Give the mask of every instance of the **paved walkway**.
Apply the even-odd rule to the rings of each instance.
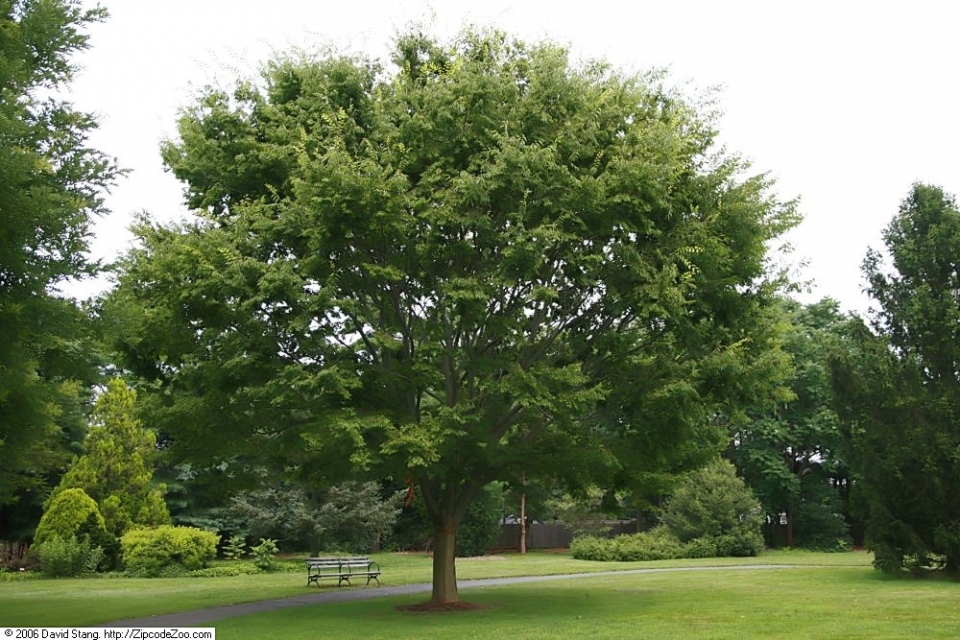
[[[197,627],[211,624],[221,619],[294,607],[326,603],[363,600],[380,597],[431,592],[431,584],[413,584],[409,585],[342,590],[319,590],[313,593],[285,598],[223,606],[206,609],[116,621],[102,625],[109,627]],[[762,565],[664,568],[537,576],[457,581],[460,591],[474,588],[556,580],[565,580],[604,576],[693,571],[727,571],[781,569],[793,568],[797,565]]]

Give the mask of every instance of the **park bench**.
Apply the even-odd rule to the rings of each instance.
[[[308,574],[307,583],[308,588],[312,582],[320,588],[320,580],[327,578],[338,580],[338,588],[345,582],[350,585],[350,578],[365,577],[367,586],[371,580],[376,580],[378,585],[381,572],[379,565],[368,557],[362,556],[353,556],[349,557],[311,557],[306,560]]]

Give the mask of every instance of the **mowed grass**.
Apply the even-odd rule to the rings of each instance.
[[[373,599],[360,602],[328,603],[218,621],[214,625],[223,638],[282,638],[315,637],[319,632],[334,637],[412,638],[430,634],[484,638],[510,636],[522,638],[571,637],[771,637],[787,634],[796,637],[960,637],[960,608],[954,606],[960,585],[945,581],[887,580],[872,570],[866,553],[825,554],[781,551],[764,553],[758,558],[625,563],[578,562],[566,554],[541,553],[458,560],[458,575],[462,581],[481,578],[582,573],[648,568],[757,565],[783,565],[772,569],[699,571],[603,576],[486,588],[463,588],[461,599],[485,605],[483,610],[443,614],[420,614],[397,611],[397,605],[423,602],[425,595]],[[219,578],[132,579],[119,577],[9,580],[0,582],[0,626],[90,626],[109,621],[317,592],[305,587],[305,571]],[[430,582],[431,558],[421,555],[382,554],[375,557],[382,566],[385,586]],[[328,583],[323,590],[338,589]]]
[[[321,604],[217,621],[218,637],[234,639],[256,638],[298,639],[322,635],[339,638],[419,638],[423,637],[520,639],[575,638],[953,638],[960,636],[960,607],[956,607],[959,584],[943,581],[888,580],[866,567],[787,568],[673,572],[594,577],[462,590],[461,599],[484,605],[485,609],[441,614],[416,613],[397,610],[397,605],[419,603],[424,596],[395,597],[355,602]]]
[[[316,588],[307,589],[303,561],[292,561],[294,571],[218,578],[174,578],[140,579],[109,576],[74,579],[23,579],[0,580],[0,626],[82,626],[133,618],[314,593]],[[462,580],[500,577],[563,574],[671,566],[695,566],[699,564],[796,563],[869,565],[870,559],[865,553],[829,554],[778,551],[763,553],[759,558],[620,563],[591,562],[575,560],[567,554],[540,553],[457,559],[458,577]],[[432,558],[423,554],[375,554],[374,558],[383,569],[382,584],[388,586],[431,582]],[[322,588],[337,590],[327,581]]]

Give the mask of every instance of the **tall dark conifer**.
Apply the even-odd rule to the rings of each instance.
[[[889,266],[880,251],[871,251],[863,263],[869,292],[878,305],[873,311],[873,334],[862,326],[854,353],[835,362],[834,381],[851,459],[867,509],[866,536],[878,568],[893,572],[905,567],[942,566],[954,573],[960,570],[960,406],[960,212],[953,197],[934,186],[916,184],[883,234]]]
[[[87,145],[87,135],[96,125],[92,116],[76,111],[70,103],[58,97],[67,89],[75,68],[73,57],[89,46],[85,28],[104,17],[105,11],[82,9],[79,2],[64,0],[1,0],[0,5],[0,338],[0,538],[28,536],[44,491],[51,479],[69,460],[69,445],[79,445],[86,422],[83,409],[93,371],[87,316],[74,302],[57,295],[57,285],[96,270],[87,254],[92,217],[103,211],[102,194],[118,173],[112,161]]]

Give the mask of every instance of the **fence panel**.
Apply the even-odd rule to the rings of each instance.
[[[573,532],[564,523],[531,523],[527,528],[527,549],[546,549],[569,548],[573,538]],[[494,550],[520,550],[520,525],[515,523],[501,524],[500,533],[490,549]],[[636,521],[615,521],[606,523],[610,530],[608,535],[612,537],[617,535],[635,533],[637,529]]]

